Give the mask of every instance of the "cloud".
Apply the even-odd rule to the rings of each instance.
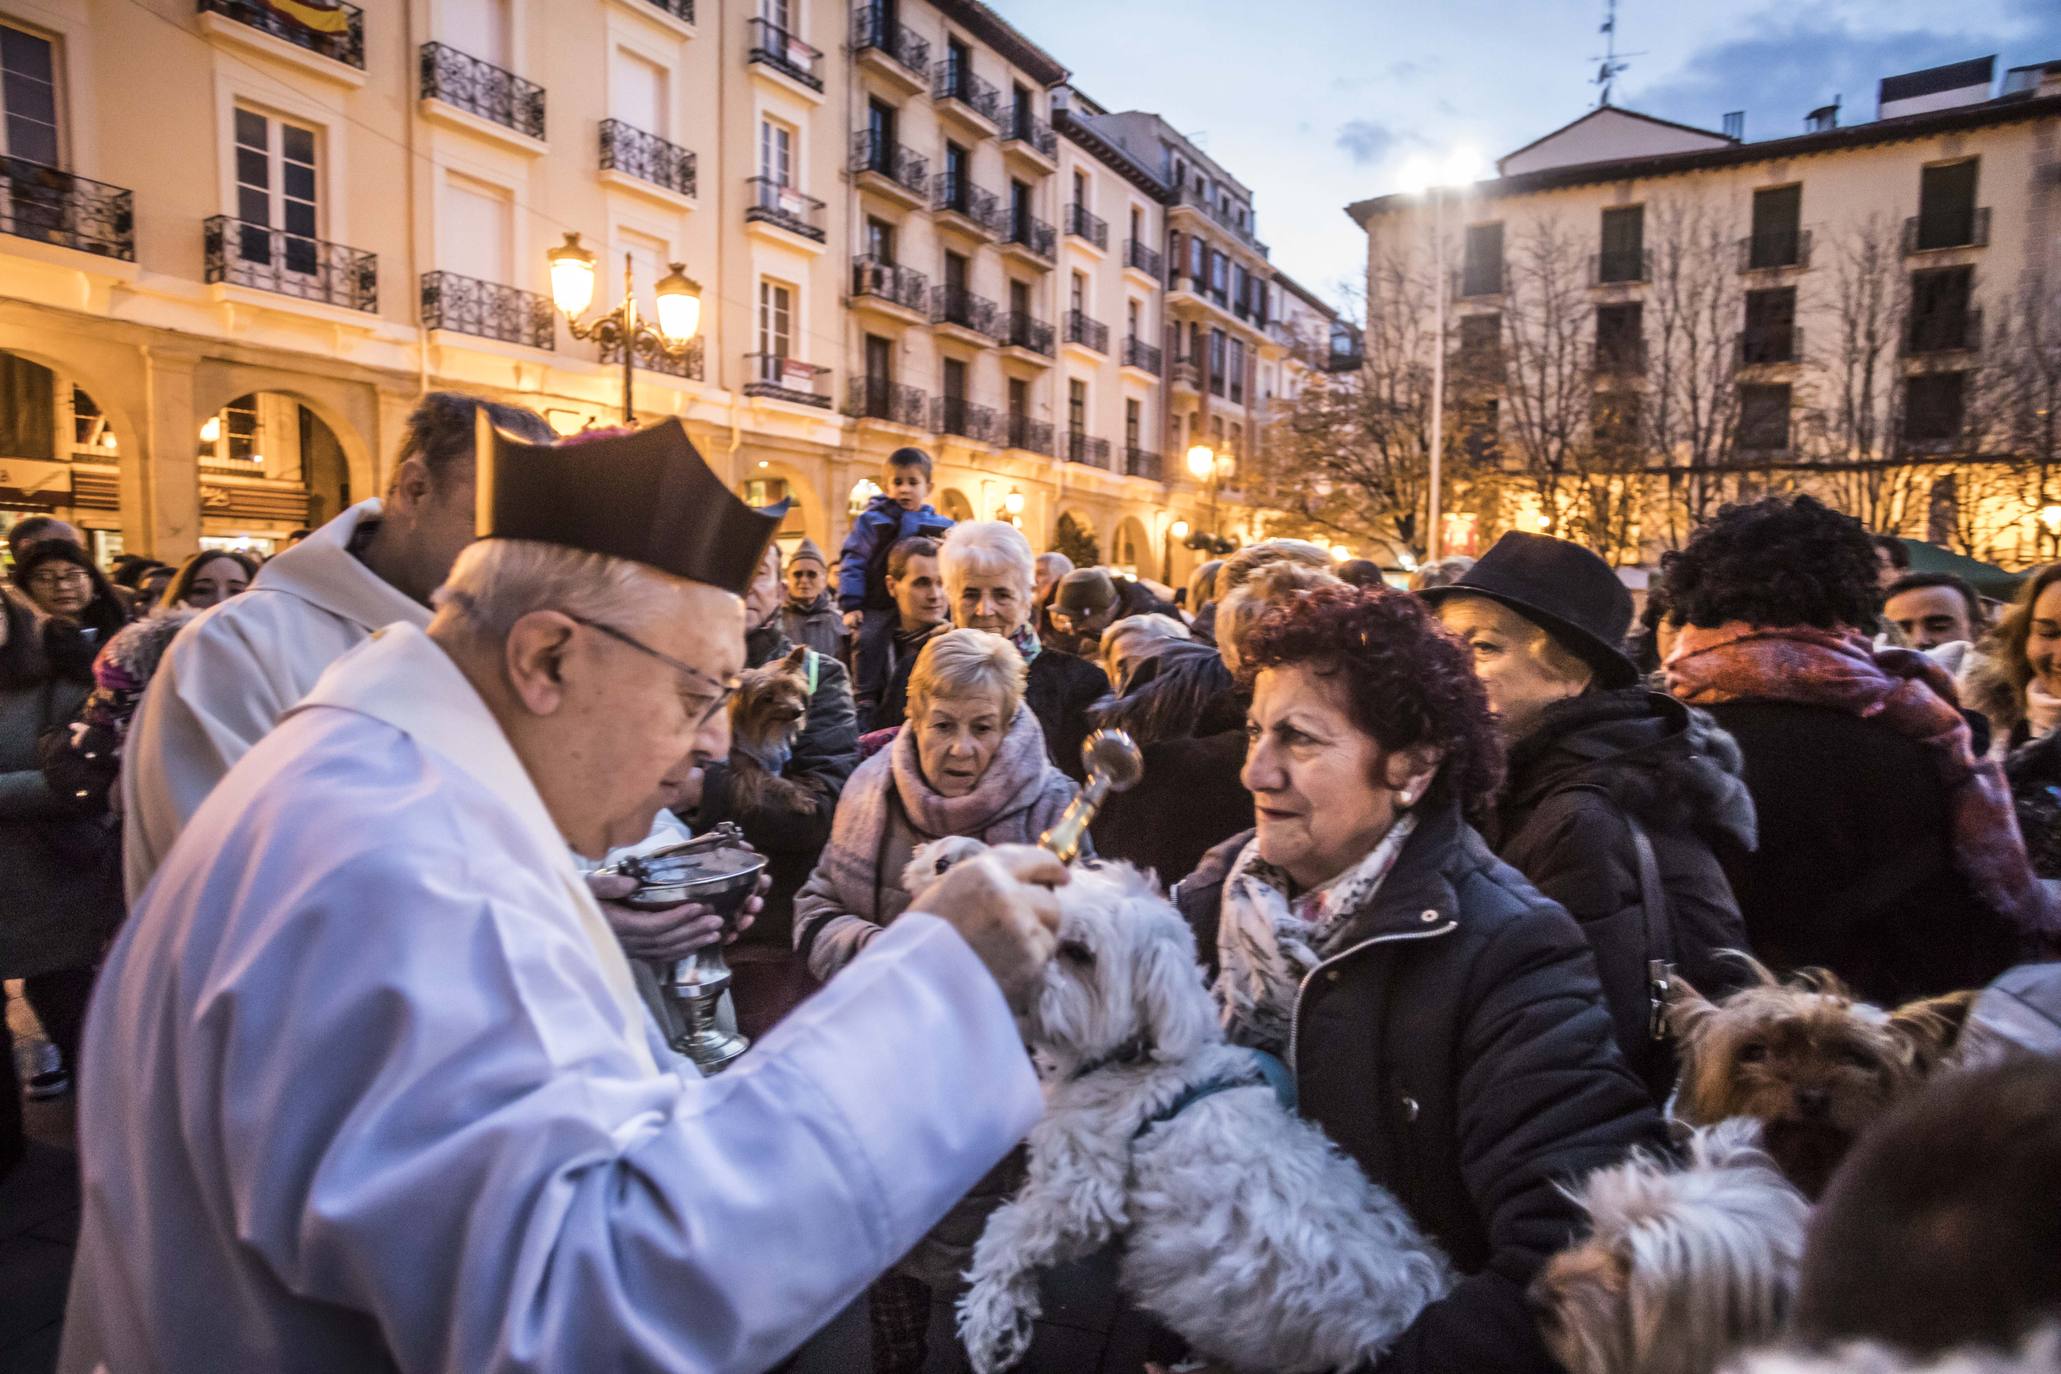
[[[1398,135],[1387,127],[1369,119],[1361,118],[1349,121],[1338,128],[1335,137],[1336,145],[1348,154],[1356,165],[1368,165],[1378,162],[1398,144]]]

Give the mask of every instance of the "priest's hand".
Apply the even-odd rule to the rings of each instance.
[[[730,944],[752,924],[763,907],[771,876],[762,873],[753,896],[747,901],[726,937],[723,919],[708,906],[692,902],[659,910],[639,910],[618,900],[636,889],[637,880],[620,874],[588,874],[587,883],[628,957],[657,962],[673,961],[720,940]]]
[[[1029,846],[1007,844],[959,862],[915,899],[911,909],[937,916],[955,928],[994,977],[1012,1010],[1022,1011],[1055,949],[1060,915],[1055,889],[1068,881],[1068,870],[1050,852]]]

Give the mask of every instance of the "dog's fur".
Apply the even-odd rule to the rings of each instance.
[[[1890,1012],[1853,998],[1833,974],[1807,969],[1785,984],[1760,964],[1740,956],[1755,971],[1758,981],[1714,1005],[1678,976],[1673,979],[1667,1018],[1680,1046],[1682,1073],[1674,1115],[1690,1125],[1712,1125],[1729,1117],[1746,1116],[1762,1122],[1765,1147],[1793,1183],[1814,1201],[1859,1134],[1911,1091],[1947,1058],[1974,994],[1960,993],[1913,1002]]]
[[[980,1374],[1008,1368],[1029,1348],[1042,1270],[1123,1242],[1119,1281],[1126,1296],[1220,1365],[1282,1374],[1355,1367],[1371,1362],[1454,1280],[1449,1266],[1388,1192],[1377,1187],[1314,1126],[1281,1109],[1270,1087],[1257,1081],[1203,1098],[1139,1138],[1139,1129],[1197,1085],[1251,1075],[1250,1055],[1226,1043],[1196,962],[1192,933],[1152,882],[1129,865],[1077,867],[1060,896],[1059,948],[1025,1016],[1025,1030],[1048,1081],[1046,1114],[1029,1136],[1029,1181],[989,1222],[975,1250],[969,1290],[959,1304],[959,1332]],[[905,886],[921,891],[949,864],[983,846],[957,838],[923,847],[905,871]]]
[[[805,726],[809,696],[806,646],[798,646],[784,658],[744,672],[729,708],[732,734],[731,763],[734,810],[747,813],[769,803],[789,810],[813,803],[813,795],[804,785],[781,776],[794,744]]]
[[[1796,1292],[1810,1207],[1760,1147],[1759,1123],[1740,1117],[1693,1133],[1686,1168],[1638,1153],[1622,1164],[1598,1170],[1566,1193],[1588,1213],[1591,1230],[1584,1240],[1552,1258],[1531,1285],[1530,1300],[1546,1345],[1570,1374],[1711,1374],[1733,1353],[1780,1336]]]

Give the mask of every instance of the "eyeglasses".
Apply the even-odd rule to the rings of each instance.
[[[46,590],[84,585],[90,582],[89,575],[82,569],[73,567],[60,570],[40,571],[27,578],[27,585],[33,589]]]
[[[650,646],[626,632],[606,623],[581,617],[562,610],[558,612],[581,626],[592,629],[663,663],[707,692],[714,692],[713,698],[704,702],[699,694],[682,693],[682,701],[695,728],[699,729],[723,709],[739,689],[741,682],[736,676],[721,679]]]

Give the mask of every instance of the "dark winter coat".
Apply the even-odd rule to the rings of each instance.
[[[1125,860],[1170,882],[1195,870],[1210,849],[1254,825],[1253,799],[1240,780],[1247,742],[1242,728],[1195,737],[1162,740],[1141,745],[1144,775],[1134,789],[1108,797],[1091,828],[1096,850],[1104,858]]]
[[[1510,752],[1506,785],[1486,834],[1499,856],[1574,917],[1593,948],[1621,1050],[1656,1102],[1664,1102],[1677,1076],[1673,1046],[1653,1035],[1647,960],[1667,958],[1697,990],[1716,998],[1742,984],[1746,968],[1718,952],[1748,948],[1746,932],[1716,850],[1751,851],[1756,839],[1753,803],[1742,780],[1738,747],[1703,713],[1665,696],[1636,687],[1588,694],[1554,705]],[[1666,909],[1646,912],[1633,823],[1649,840]]]
[[[1169,643],[1138,666],[1123,696],[1101,703],[1096,710],[1096,724],[1125,730],[1139,744],[1243,730],[1247,704],[1215,648],[1185,640]]]
[[[1623,1159],[1631,1148],[1666,1149],[1662,1121],[1618,1050],[1588,945],[1570,917],[1495,856],[1450,803],[1422,808],[1418,825],[1368,908],[1352,914],[1342,950],[1306,980],[1296,1011],[1294,1053],[1301,1114],[1316,1123],[1377,1182],[1392,1189],[1418,1224],[1447,1250],[1464,1278],[1451,1294],[1425,1311],[1377,1367],[1384,1374],[1553,1374],[1557,1367],[1540,1342],[1523,1294],[1540,1266],[1584,1230],[1584,1215],[1556,1186]],[[1216,848],[1174,897],[1213,965],[1223,880],[1247,835]]]
[[[1738,743],[1758,818],[1760,844],[1753,854],[1720,854],[1756,955],[1778,970],[1824,965],[1868,1000],[1882,1005],[1981,985],[2015,964],[2035,957],[2007,919],[1985,905],[1956,867],[1949,847],[1947,799],[1931,751],[1876,721],[1831,708],[1788,702],[1742,701],[1711,705],[1707,711]]]
[[[2019,828],[2034,872],[2041,878],[2061,878],[2061,731],[2031,739],[2022,722],[2012,737],[2013,746],[2002,764],[2012,793]]]
[[[838,566],[837,601],[841,610],[892,610],[894,603],[886,588],[886,555],[897,541],[921,535],[940,537],[955,523],[926,504],[913,511],[903,509],[893,498],[883,494],[872,497],[852,526],[843,545]]]
[[[777,615],[778,623],[791,642],[806,646],[827,657],[842,662],[846,657],[849,637],[832,595],[827,589],[806,607],[800,607],[791,601],[783,603]]]
[[[908,687],[915,660],[924,644],[931,638],[950,629],[949,624],[939,624],[914,632],[904,632],[898,626],[891,634],[889,644],[889,679],[878,703],[861,723],[862,734],[887,729],[904,723],[907,716]]]

